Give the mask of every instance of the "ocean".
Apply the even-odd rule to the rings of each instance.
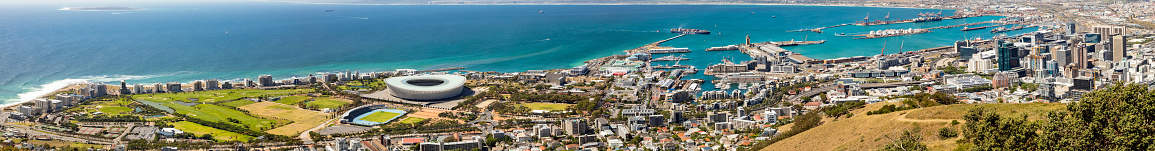
[[[817,59],[876,55],[886,42],[887,53],[895,53],[901,44],[904,52],[946,45],[964,38],[982,37],[986,40],[995,35],[985,30],[962,32],[956,28],[935,30],[931,33],[875,39],[855,40],[835,33],[860,34],[872,30],[918,28],[994,20],[1002,17],[992,16],[934,22],[870,26],[846,26],[828,29],[823,33],[786,31],[821,27],[858,21],[870,14],[871,20],[880,19],[888,13],[892,19],[910,19],[920,12],[939,12],[934,9],[823,6],[747,5],[512,5],[502,6],[476,5],[444,6],[408,5],[345,5],[256,2],[145,3],[132,4],[102,3],[67,4],[17,4],[0,6],[0,76],[0,99],[5,105],[31,99],[72,83],[85,82],[118,82],[125,79],[128,83],[187,82],[204,79],[234,80],[268,74],[278,79],[324,72],[355,70],[363,72],[403,69],[431,69],[449,67],[465,67],[471,71],[513,72],[530,70],[568,68],[581,65],[583,61],[618,54],[625,50],[675,36],[666,30],[679,27],[711,30],[712,35],[690,35],[662,44],[671,47],[686,47],[695,51],[686,55],[690,60],[680,62],[702,68],[730,57],[735,62],[749,60],[748,56],[736,51],[718,51],[704,52],[704,48],[743,43],[747,34],[754,42],[796,40],[829,40],[824,44],[784,48]],[[105,6],[111,5],[144,8],[140,11],[78,11],[58,10],[64,7]],[[1031,28],[1008,33],[1019,34],[1035,30]],[[943,10],[943,15],[952,15],[954,10]],[[699,74],[690,78],[710,78]]]

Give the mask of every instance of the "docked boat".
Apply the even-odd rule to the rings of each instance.
[[[669,55],[671,56],[666,56],[653,59],[652,61],[675,61],[684,60],[688,60],[688,58],[685,58],[681,56],[677,56]]]
[[[963,31],[968,31],[973,30],[984,29],[989,27],[991,26],[981,26],[979,27],[975,27],[971,28],[969,27],[965,27],[962,29],[960,30]]]
[[[711,32],[707,30],[693,29],[684,28],[678,27],[680,28],[674,28],[670,29],[671,34],[672,33],[683,34],[710,34]]]
[[[648,51],[652,54],[667,53],[681,53],[690,52],[692,51],[688,48],[670,48],[666,49],[650,49],[650,51]]]

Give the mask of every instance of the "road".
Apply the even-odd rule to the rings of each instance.
[[[6,127],[16,128],[22,132],[27,134],[30,136],[36,136],[43,135],[48,136],[54,139],[59,140],[75,142],[88,143],[96,144],[109,145],[114,144],[103,139],[98,139],[87,137],[82,137],[84,138],[66,135],[62,135],[53,133],[46,133],[47,131],[36,129],[29,127],[21,125],[12,125],[4,123],[3,125]]]

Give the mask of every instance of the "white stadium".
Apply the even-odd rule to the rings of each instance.
[[[466,79],[465,77],[456,75],[424,75],[420,76],[411,76],[393,77],[385,79],[388,89],[394,97],[411,100],[434,100],[454,97],[462,93],[464,83]]]

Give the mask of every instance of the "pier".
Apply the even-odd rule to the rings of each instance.
[[[659,48],[661,43],[662,43],[675,39],[685,36],[687,34],[681,34],[677,36],[676,36],[663,40],[662,40],[652,43],[636,48],[628,50],[623,51],[625,52],[630,53],[649,53],[649,49],[655,48]]]

